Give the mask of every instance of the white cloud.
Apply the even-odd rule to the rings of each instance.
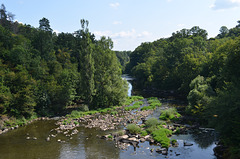
[[[120,48],[124,48],[127,50],[132,50],[139,45],[140,45],[144,38],[144,41],[151,39],[153,39],[153,35],[151,32],[147,31],[145,31],[139,32],[134,29],[131,29],[131,30],[116,32],[115,33],[111,31],[107,30],[108,31],[95,31],[93,32],[97,39],[101,39],[99,38],[103,36],[109,37],[113,40],[114,44],[114,49],[121,50]]]
[[[114,21],[113,24],[115,25],[119,25],[123,23],[120,21]]]
[[[239,3],[240,5],[240,0],[229,0],[233,3]]]
[[[240,5],[240,0],[215,0],[214,4],[213,4],[209,6],[211,9],[218,10],[223,10],[233,8],[239,7]]]
[[[118,8],[120,5],[117,1],[116,3],[112,3],[108,4],[110,5],[110,7],[114,8]]]

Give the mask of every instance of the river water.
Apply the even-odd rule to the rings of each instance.
[[[149,142],[140,143],[135,152],[133,147],[129,146],[127,150],[121,150],[115,147],[115,143],[112,141],[107,141],[97,137],[108,134],[112,131],[101,131],[97,129],[89,129],[82,127],[78,127],[78,134],[68,137],[62,134],[58,134],[56,137],[52,137],[50,141],[46,141],[46,138],[51,134],[56,135],[51,130],[57,127],[54,120],[48,121],[36,121],[29,125],[27,125],[0,135],[0,159],[86,159],[146,159],[166,158],[166,156],[159,154],[155,152],[151,153],[151,149],[160,147],[156,145],[149,145]],[[195,132],[184,135],[172,136],[172,138],[177,139],[180,146],[176,148],[170,147],[167,157],[173,159],[213,159],[217,158],[213,154],[213,149],[215,146],[215,132]],[[182,145],[185,141],[194,145],[187,147]],[[172,103],[163,101],[163,106],[168,106]],[[158,116],[160,110],[156,110],[153,115]],[[131,90],[129,90],[129,95],[131,95]],[[60,138],[61,142],[58,141]]]

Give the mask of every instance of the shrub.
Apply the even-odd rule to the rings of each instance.
[[[137,134],[141,132],[141,128],[135,124],[131,124],[127,125],[127,131],[128,129],[130,133],[133,134]]]
[[[145,123],[146,126],[148,127],[152,127],[152,126],[156,127],[159,123],[158,119],[154,118],[149,118]]]
[[[167,148],[170,146],[170,139],[167,137],[170,136],[172,133],[172,131],[167,129],[161,128],[160,129],[153,131],[152,134],[153,138],[155,141],[160,143],[162,147]]]
[[[79,107],[79,111],[81,111],[85,112],[89,111],[89,107],[86,105],[84,104]]]
[[[182,116],[177,112],[176,108],[168,108],[170,109],[163,110],[159,118],[162,120],[178,120],[179,116],[180,117]]]
[[[74,111],[71,112],[70,117],[74,118],[76,118],[74,119],[79,118],[83,116],[83,112],[74,110]]]
[[[147,136],[148,134],[146,130],[142,130],[144,131],[141,131],[141,136]]]

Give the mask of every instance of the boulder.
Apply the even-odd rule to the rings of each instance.
[[[192,143],[188,143],[184,142],[184,146],[193,146],[193,144]]]
[[[119,139],[128,139],[128,135],[122,135],[124,136],[120,136]]]
[[[140,138],[140,142],[145,142],[146,140],[144,138]]]
[[[137,139],[133,137],[132,138],[128,138],[129,141],[137,141]]]

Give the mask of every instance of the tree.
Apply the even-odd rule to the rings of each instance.
[[[0,24],[5,28],[9,30],[12,30],[12,28],[11,24],[13,20],[15,15],[10,12],[7,13],[6,8],[4,5],[5,4],[2,4],[0,10]]]
[[[80,72],[81,76],[81,92],[78,92],[84,99],[87,104],[91,104],[93,99],[93,95],[95,94],[94,75],[95,71],[93,55],[94,46],[93,42],[90,37],[90,32],[89,34],[88,26],[89,22],[86,20],[82,19],[81,21],[81,25],[82,29],[76,32],[77,40],[80,45],[79,51],[78,64],[78,71]]]
[[[49,20],[45,18],[42,18],[39,22],[39,31],[36,33],[32,42],[33,46],[40,52],[42,58],[43,58],[47,61],[55,59],[54,51],[53,48],[52,33],[52,29],[50,27]]]

